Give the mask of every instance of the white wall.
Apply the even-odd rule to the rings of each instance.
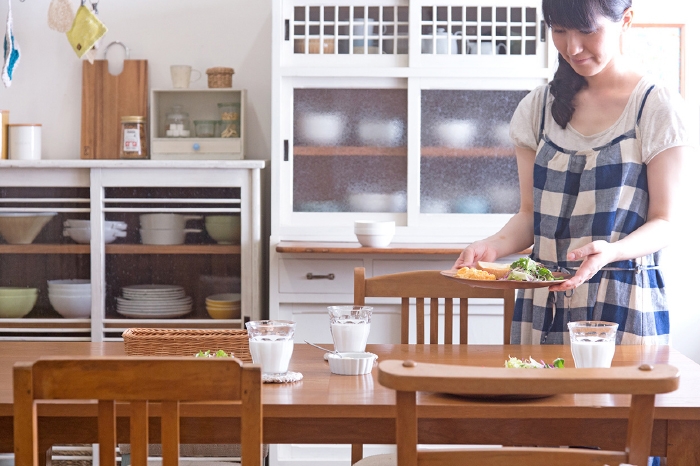
[[[246,157],[270,160],[271,1],[265,0],[100,0],[99,5],[100,17],[109,29],[102,45],[118,39],[131,47],[131,58],[149,60],[150,88],[170,88],[169,64],[189,64],[202,71],[211,66],[227,66],[235,68],[234,87],[248,90]],[[43,127],[43,159],[79,158],[81,91],[81,63],[74,54],[64,35],[49,29],[46,23],[49,0],[13,0],[14,29],[22,54],[12,86],[7,89],[0,85],[0,109],[10,109],[11,121],[15,123],[41,123]],[[693,220],[699,210],[695,201],[696,195],[689,184],[684,200],[685,214],[679,223],[679,237],[668,250],[666,266],[672,306],[672,337],[674,346],[700,363],[700,338],[696,337],[700,322],[700,302],[696,278],[687,265],[697,261],[697,244]],[[691,58],[698,55],[700,41],[699,20],[688,12],[692,0],[634,0],[637,21],[643,23],[688,23],[686,29],[686,97],[697,109],[700,102],[700,61]],[[696,158],[686,172],[693,184],[700,172]],[[6,3],[0,1],[0,16],[3,34],[7,8]],[[269,232],[269,207],[263,217],[264,231]],[[206,76],[191,87],[206,88]],[[114,46],[110,51],[109,58],[121,56]],[[269,206],[269,196],[264,193],[264,205]],[[267,181],[263,187],[266,194],[269,189]],[[79,0],[70,0],[77,6]]]

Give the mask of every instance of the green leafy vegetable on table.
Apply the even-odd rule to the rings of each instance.
[[[531,357],[528,359],[522,360],[515,357],[510,357],[509,355],[509,359],[505,361],[505,368],[525,368],[529,369],[532,368],[536,369],[539,368],[564,368],[564,358],[559,358],[555,359],[552,364],[547,364],[542,361],[538,362]]]
[[[209,350],[203,351],[199,351],[196,355],[195,353],[195,357],[203,358],[207,358],[218,357],[216,358],[225,357],[234,357],[233,353],[230,354],[230,355],[223,350],[220,349],[215,352],[213,352]]]

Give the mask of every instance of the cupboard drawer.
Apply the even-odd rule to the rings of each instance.
[[[353,294],[354,288],[354,268],[364,266],[362,259],[352,260],[327,260],[285,259],[279,261],[279,293],[292,293]]]

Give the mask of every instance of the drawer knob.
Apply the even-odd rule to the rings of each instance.
[[[336,276],[332,273],[330,273],[326,275],[316,275],[310,272],[306,274],[306,276],[307,280],[322,279],[334,280]]]
[[[193,147],[193,150],[198,151],[200,148],[200,144],[198,143],[194,143],[192,147]]]

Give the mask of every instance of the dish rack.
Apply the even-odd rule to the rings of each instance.
[[[145,328],[131,328],[124,331],[122,335],[125,346],[125,351],[128,356],[193,356],[201,351],[214,351],[222,350],[245,362],[253,362],[250,354],[247,331],[242,329],[167,329]]]

